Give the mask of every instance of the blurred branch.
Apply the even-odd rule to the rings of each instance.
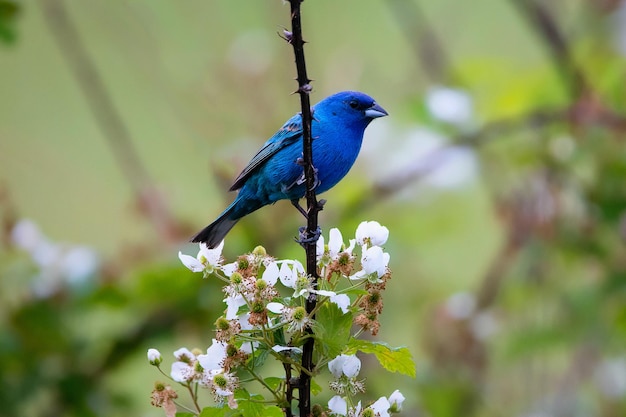
[[[406,39],[412,47],[414,53],[418,63],[422,67],[432,83],[439,84],[445,84],[447,80],[451,79],[453,75],[449,60],[445,53],[445,49],[437,34],[418,4],[418,2],[411,0],[389,0],[385,3],[391,11]]]
[[[130,184],[141,207],[155,227],[160,236],[168,240],[173,240],[180,235],[180,228],[167,206],[158,193],[153,181],[143,164],[133,144],[129,130],[114,103],[96,66],[89,55],[78,30],[67,10],[63,0],[42,0],[40,4],[45,16],[45,21],[64,58],[68,64],[106,141],[110,148],[120,170]]]
[[[546,6],[547,3],[538,2],[534,0],[510,0],[524,19],[526,19],[531,27],[544,42],[544,44],[551,56],[555,66],[562,76],[563,82],[570,95],[571,100],[575,100],[581,97],[590,87],[581,69],[578,67],[570,50],[567,40],[558,27],[557,23]]]

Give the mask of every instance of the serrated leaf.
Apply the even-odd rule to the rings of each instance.
[[[319,310],[316,315],[316,324],[314,328],[316,338],[315,342],[317,346],[316,350],[325,356],[331,358],[340,354],[350,339],[350,332],[352,324],[352,314],[348,313],[344,315],[339,307],[332,303],[325,303]]]
[[[387,370],[391,372],[397,372],[414,378],[416,375],[416,367],[410,352],[407,347],[393,348],[389,347],[387,344],[365,340],[352,339],[348,345],[349,350],[348,353],[355,353],[359,351],[370,354],[374,354],[381,365]]]

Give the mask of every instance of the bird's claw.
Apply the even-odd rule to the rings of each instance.
[[[312,188],[309,189],[310,192],[322,184],[318,177],[318,170],[314,165],[313,168],[314,179]],[[306,181],[306,176],[304,172],[298,179],[295,183],[295,184],[300,185],[305,183]],[[300,157],[296,159],[296,164],[304,167],[306,165],[304,159]],[[293,185],[289,187],[289,188],[293,187]]]
[[[308,236],[308,230],[306,226],[299,227],[299,234],[298,238],[295,238],[295,241],[304,247],[309,244],[317,242],[322,233],[321,227],[320,229],[319,225],[313,234],[314,235]]]

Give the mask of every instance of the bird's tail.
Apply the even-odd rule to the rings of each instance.
[[[237,222],[239,218],[232,219],[232,217],[235,201],[212,223],[202,230],[191,239],[192,242],[204,242],[208,248],[213,248],[219,245],[227,234]]]

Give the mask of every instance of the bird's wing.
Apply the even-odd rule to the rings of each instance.
[[[290,119],[271,137],[251,160],[235,180],[229,191],[237,190],[241,188],[252,174],[269,159],[282,149],[287,146],[297,141],[302,135],[301,115],[295,115]]]

